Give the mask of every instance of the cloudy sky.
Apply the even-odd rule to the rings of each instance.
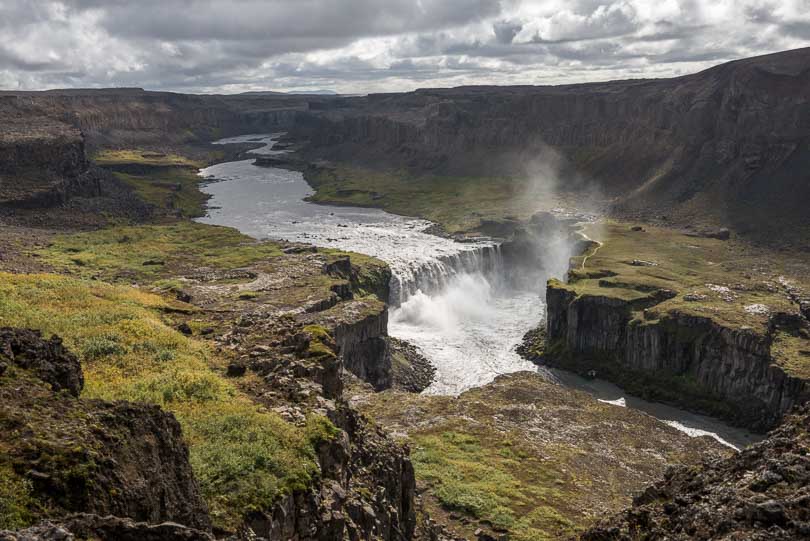
[[[471,84],[548,84],[642,77],[664,77],[693,72],[727,60],[810,45],[810,0],[184,0],[0,0],[0,89],[130,86],[186,92],[239,92],[251,90],[297,90],[330,89],[345,93],[408,90],[420,87]]]

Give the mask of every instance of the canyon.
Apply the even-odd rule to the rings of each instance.
[[[352,97],[267,95],[195,96],[128,89],[0,93],[0,215],[5,233],[0,246],[0,383],[14,408],[4,408],[0,494],[5,539],[129,538],[182,539],[534,539],[539,538],[628,539],[638,535],[708,535],[714,520],[688,521],[697,499],[688,494],[697,478],[712,492],[725,481],[723,472],[754,472],[768,483],[730,487],[741,502],[723,530],[789,537],[807,529],[805,467],[808,333],[805,200],[810,57],[805,49],[726,64],[677,79],[547,87],[474,87]],[[554,367],[615,382],[629,393],[719,417],[756,432],[776,428],[766,440],[736,454],[709,438],[693,438],[630,407],[620,407],[552,381]],[[431,345],[407,314],[421,298],[429,314],[470,301],[478,287],[501,299],[497,284],[527,288],[535,295],[508,297],[527,316],[518,329],[473,332],[454,344],[441,335]],[[441,364],[438,351],[450,344],[477,366]],[[119,447],[122,418],[132,426],[145,448]],[[262,152],[269,133],[278,133],[293,157]],[[87,300],[87,306],[47,303],[47,291]],[[433,389],[413,375],[426,360],[434,365]],[[156,482],[164,483],[160,505],[137,490]],[[50,380],[53,371],[72,374],[67,394]],[[235,186],[269,181],[274,190],[238,192]],[[524,177],[540,178],[538,191],[518,189]],[[517,353],[512,334],[534,327]],[[279,215],[265,203],[285,191]],[[232,457],[257,453],[249,468]],[[433,189],[451,194],[445,202],[429,198]],[[718,503],[705,516],[729,515]],[[99,477],[98,463],[109,464],[110,477]],[[208,144],[228,136],[231,145]]]

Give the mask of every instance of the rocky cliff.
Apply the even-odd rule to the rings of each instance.
[[[236,380],[249,387],[255,399],[293,424],[306,424],[313,415],[326,417],[332,425],[315,444],[319,477],[281,497],[270,509],[255,509],[246,514],[242,528],[234,534],[247,538],[328,541],[336,539],[378,539],[394,541],[412,539],[415,527],[414,474],[408,450],[346,404],[343,380],[351,373],[380,388],[391,384],[391,365],[387,343],[387,306],[368,291],[386,292],[390,272],[383,263],[364,257],[359,264],[345,254],[325,254],[313,248],[296,244],[283,247],[285,255],[268,263],[262,260],[241,270],[250,280],[238,287],[253,292],[247,299],[234,301],[233,294],[219,283],[228,273],[187,274],[183,292],[217,319],[215,340],[219,348],[231,351],[235,358],[227,372]]]
[[[415,482],[413,467],[407,452],[378,428],[374,427],[353,409],[343,403],[330,413],[330,418],[342,432],[332,441],[322,443],[318,451],[322,477],[312,488],[295,492],[285,497],[270,510],[249,513],[246,517],[243,536],[255,535],[268,540],[293,539],[327,541],[338,539],[380,539],[394,541],[413,539],[416,522],[414,502]]]
[[[310,142],[310,156],[445,174],[533,175],[538,165],[551,166],[563,190],[583,190],[614,198],[615,208],[621,214],[673,219],[688,223],[711,220],[733,226],[738,231],[768,239],[777,231],[800,239],[809,226],[803,202],[808,200],[807,164],[810,159],[810,49],[800,49],[721,65],[696,74],[671,79],[622,81],[550,87],[464,87],[449,89],[426,89],[404,94],[380,94],[329,102],[324,110],[298,121],[293,132]]]
[[[214,139],[235,134],[265,132],[287,127],[294,123],[299,114],[310,109],[310,105],[329,100],[325,97],[308,97],[279,94],[255,95],[191,95],[121,88],[109,89],[58,90],[43,92],[0,92],[0,115],[4,118],[20,117],[48,122],[58,122],[83,131],[90,146],[135,147],[152,147],[165,148]]]
[[[808,400],[810,390],[805,379],[791,376],[777,363],[771,351],[774,336],[721,324],[709,317],[702,317],[672,309],[665,312],[644,310],[675,294],[655,289],[649,295],[630,300],[616,296],[582,293],[553,279],[547,287],[547,337],[551,353],[546,358],[552,363],[582,371],[596,370],[598,374],[639,392],[724,416],[738,423],[757,429],[772,428],[793,405]]]
[[[810,449],[810,412],[804,407],[787,416],[784,424],[769,434],[768,438],[745,449],[741,453],[718,460],[707,460],[698,466],[669,468],[662,480],[650,486],[636,497],[632,507],[590,529],[579,537],[582,541],[618,541],[663,539],[682,540],[732,539],[763,540],[807,539],[810,535],[810,459],[807,454]]]
[[[73,355],[63,348],[58,338],[44,339],[35,331],[3,327],[0,331],[0,397],[3,407],[0,423],[0,519],[6,528],[42,517],[61,519],[75,513],[119,516],[152,523],[172,521],[201,530],[210,530],[210,520],[189,463],[189,453],[175,417],[156,406],[123,402],[77,399],[82,386],[81,368]]]
[[[334,328],[334,335],[336,343],[346,369],[362,379],[372,384],[376,389],[381,390],[391,386],[391,359],[387,339],[388,309],[383,305],[378,305],[363,317],[356,320],[337,324]],[[367,309],[365,305],[361,308]]]
[[[99,177],[91,171],[85,153],[85,140],[78,130],[63,123],[40,118],[27,119],[6,119],[0,131],[0,207],[48,207],[63,204],[72,196],[98,196],[101,192]]]

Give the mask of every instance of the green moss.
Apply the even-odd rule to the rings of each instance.
[[[23,528],[31,525],[34,519],[31,509],[34,505],[34,501],[31,496],[31,486],[28,480],[17,475],[9,464],[0,464],[0,530],[7,529],[11,530]]]
[[[431,486],[431,492],[446,510],[465,514],[496,527],[509,530],[511,539],[526,541],[564,536],[573,533],[573,524],[555,512],[551,515],[549,505],[563,496],[552,481],[561,474],[537,459],[535,454],[523,449],[507,436],[502,434],[483,435],[476,432],[447,430],[440,432],[431,432],[414,435],[412,457],[417,477]]]
[[[190,429],[191,463],[209,507],[214,523],[221,527],[234,528],[238,525],[244,512],[268,509],[280,495],[309,485],[318,472],[309,432],[286,423],[274,414],[260,412],[245,404],[233,403],[223,410],[194,415],[179,414],[179,419]]]
[[[323,443],[333,441],[338,437],[341,432],[329,419],[321,415],[312,414],[307,417],[305,430],[308,440],[312,446],[316,448]]]
[[[104,166],[112,166],[126,164],[135,164],[149,166],[179,166],[198,167],[202,164],[176,154],[137,149],[105,149],[96,153],[93,157],[93,161],[99,165]]]
[[[51,245],[37,252],[43,260],[57,268],[82,276],[98,276],[113,279],[117,277],[128,279],[134,278],[160,280],[157,284],[162,288],[176,286],[177,282],[167,282],[165,277],[174,275],[184,270],[192,271],[200,267],[210,267],[218,269],[229,269],[241,267],[260,261],[274,258],[282,255],[277,243],[256,241],[231,228],[207,225],[184,221],[168,225],[152,225],[117,227],[90,232],[55,237]],[[80,258],[83,263],[79,266],[74,262]]]
[[[303,330],[308,333],[311,337],[308,349],[308,356],[315,358],[323,358],[325,357],[332,358],[336,357],[334,342],[330,334],[323,326],[317,325],[307,325]]]

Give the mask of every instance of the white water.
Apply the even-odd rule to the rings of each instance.
[[[381,210],[313,204],[303,200],[313,193],[301,173],[278,168],[253,166],[252,159],[217,164],[202,170],[201,176],[218,180],[202,187],[212,198],[209,212],[202,222],[234,227],[256,238],[275,238],[365,253],[387,261],[393,272],[389,334],[415,344],[437,369],[435,382],[424,392],[434,394],[455,394],[487,383],[499,375],[524,370],[543,372],[552,381],[586,391],[606,403],[641,410],[692,436],[709,435],[737,449],[757,439],[755,435],[728,426],[720,421],[625,395],[619,388],[601,380],[589,381],[564,371],[540,369],[513,351],[526,331],[536,326],[544,316],[543,293],[546,275],[520,280],[524,288],[517,289],[506,286],[498,248],[491,242],[459,243],[422,232],[430,222],[391,214]],[[266,145],[252,152],[256,154],[281,154],[271,149],[277,135],[250,135],[221,140],[217,143],[260,142]],[[555,268],[547,272],[559,276],[565,272],[568,257],[556,246],[548,246]]]

